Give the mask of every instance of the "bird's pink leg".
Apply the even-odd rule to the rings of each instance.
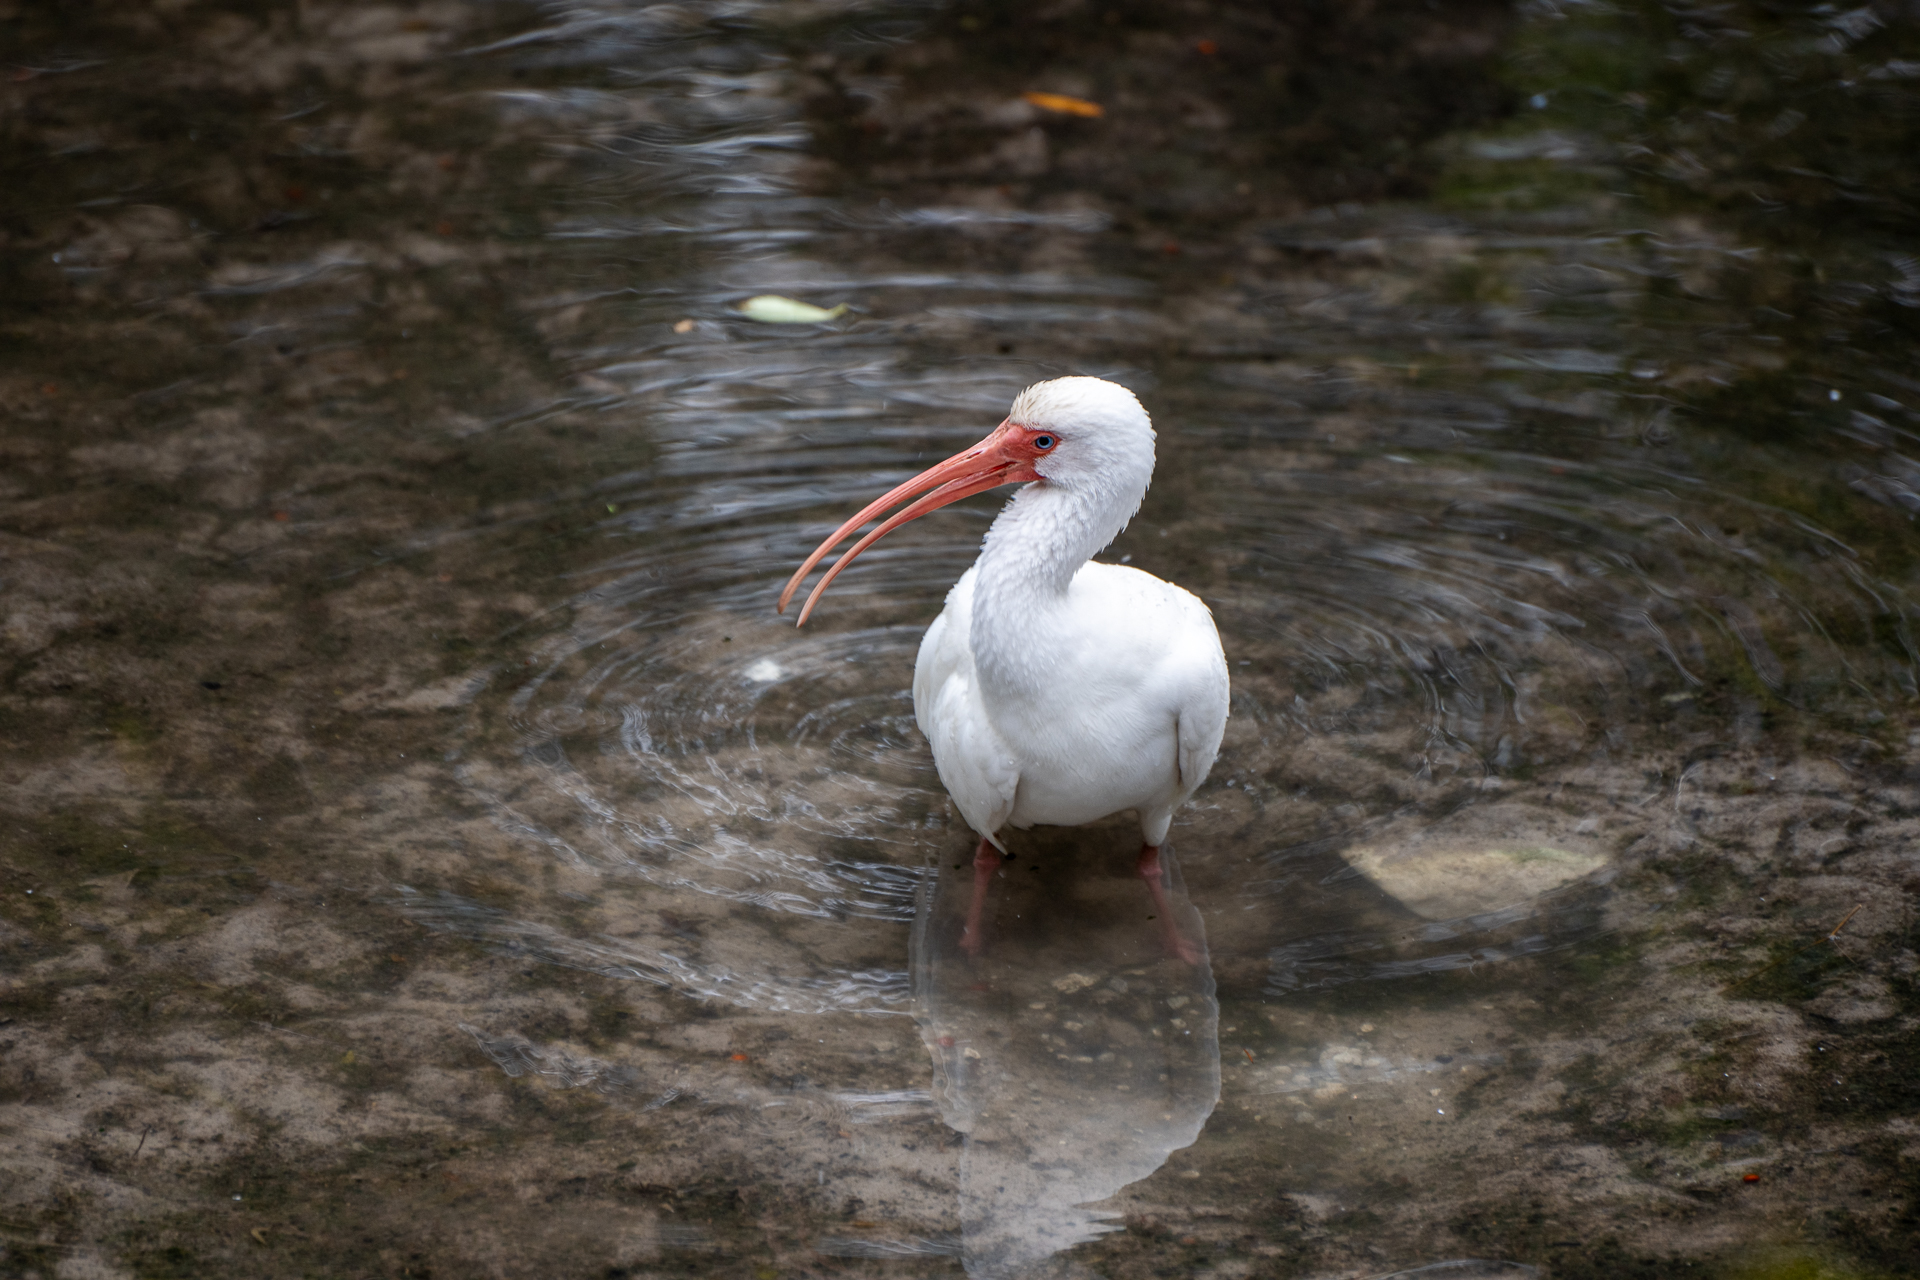
[[[1163,883],[1163,870],[1158,846],[1143,844],[1137,865],[1137,872],[1147,885],[1155,906],[1165,948],[1168,954],[1190,965],[1197,965],[1202,957],[1197,947],[1180,933],[1173,921],[1166,889]]]
[[[1003,863],[1002,855],[990,840],[982,837],[974,858],[974,885],[966,922],[961,939],[961,946],[970,957],[978,958],[985,944],[982,920],[982,913],[990,881]]]

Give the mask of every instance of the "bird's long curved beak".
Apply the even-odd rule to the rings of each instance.
[[[1027,439],[1032,433],[1005,420],[993,432],[977,444],[895,487],[844,523],[810,555],[791,578],[779,598],[777,609],[782,614],[801,583],[820,561],[863,524],[915,494],[924,495],[879,524],[844,553],[813,588],[795,623],[803,626],[825,589],[853,560],[881,537],[915,518],[966,497],[1001,485],[1040,480]]]

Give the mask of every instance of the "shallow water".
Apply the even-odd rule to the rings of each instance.
[[[1727,1275],[1903,1275],[1916,1234],[1914,489],[1912,176],[1911,16],[1553,5],[1325,12],[756,4],[0,12],[17,46],[5,147],[8,363],[0,526],[7,651],[1,1117],[15,1149],[0,1254],[18,1275],[473,1274]],[[1134,387],[1159,428],[1155,488],[1107,557],[1187,585],[1214,609],[1234,678],[1222,756],[1171,837],[1175,906],[1205,963],[1163,957],[1126,820],[1014,836],[980,962],[957,952],[974,839],[945,800],[907,696],[915,646],[1002,499],[977,498],[891,535],[838,582],[804,631],[771,610],[786,575],[851,510],[990,429],[1028,382],[1074,371]],[[851,310],[821,325],[759,325],[735,308],[763,292]],[[1100,99],[1103,119],[1049,115],[1018,97],[1030,88]]]

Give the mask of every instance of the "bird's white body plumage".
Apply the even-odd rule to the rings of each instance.
[[[1058,449],[1037,466],[1043,479],[1020,490],[993,524],[977,562],[958,582],[919,647],[913,689],[916,720],[931,744],[940,777],[968,824],[1000,848],[1002,827],[1082,824],[1122,810],[1138,811],[1145,845],[1162,844],[1175,811],[1203,781],[1215,758],[1228,714],[1228,672],[1216,630],[1206,607],[1194,595],[1139,570],[1089,560],[1116,537],[1137,509],[1153,473],[1153,432],[1146,413],[1126,389],[1094,378],[1066,378],[1036,385],[1015,401],[1009,422],[1059,432]]]
[[[1144,843],[1162,844],[1175,811],[1209,773],[1228,717],[1224,660],[1205,607],[1193,595],[1142,572],[1122,566],[1089,563],[1076,575],[1061,608],[1033,618],[1028,636],[1042,644],[1078,655],[1071,683],[1048,679],[1044,664],[1034,663],[1033,681],[996,681],[981,671],[972,642],[976,568],[962,577],[922,641],[915,669],[914,703],[917,722],[931,744],[940,778],[970,826],[1002,845],[997,833],[1005,826],[1079,825],[1128,808],[1139,811]]]

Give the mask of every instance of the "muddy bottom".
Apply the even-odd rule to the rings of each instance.
[[[0,3],[0,1273],[18,1277],[556,1276],[1879,1277],[1920,1271],[1919,730],[1913,517],[1920,504],[1914,17],[1892,10],[1456,5],[559,4],[37,6]],[[1076,372],[1124,382],[1155,416],[1159,471],[1141,514],[1103,556],[1186,585],[1214,611],[1234,684],[1223,751],[1168,841],[1170,908],[1199,963],[1168,955],[1129,819],[1011,834],[977,957],[960,948],[977,837],[950,806],[911,713],[914,651],[1005,494],[973,498],[890,536],[841,579],[803,631],[772,611],[781,584],[822,535],[883,490],[986,433],[1027,383]],[[772,293],[834,314],[764,324],[739,304]]]

